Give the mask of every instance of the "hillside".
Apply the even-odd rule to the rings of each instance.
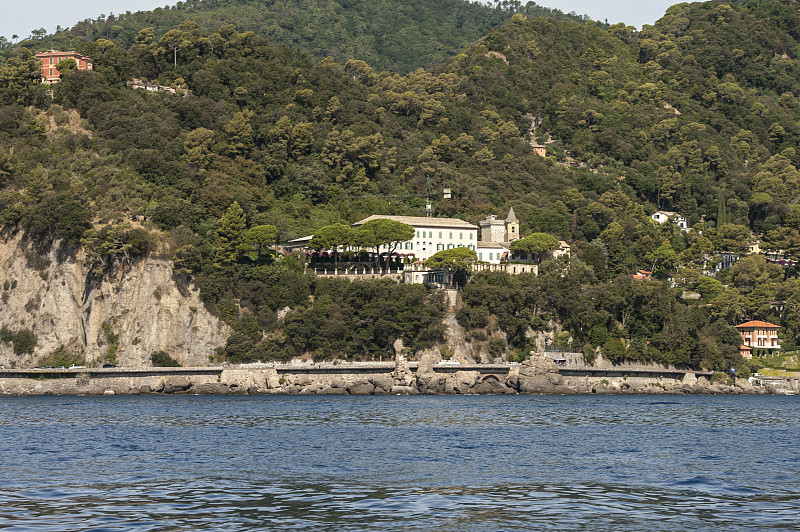
[[[404,0],[196,0],[150,11],[105,16],[82,21],[71,28],[46,37],[20,43],[20,45],[61,49],[77,49],[83,43],[110,38],[124,47],[132,46],[140,30],[150,27],[156,40],[179,24],[191,20],[203,27],[216,29],[232,24],[241,32],[251,31],[277,44],[285,44],[304,51],[319,59],[330,56],[342,64],[351,59],[363,60],[376,70],[404,73],[443,62],[456,54],[516,13],[532,16],[547,16],[555,19],[584,21],[585,17],[539,6],[532,1],[523,5],[518,1],[496,2],[493,7],[472,0]]]
[[[411,350],[429,347],[441,339],[441,305],[415,287],[391,289],[382,283],[350,285],[303,275],[300,258],[275,259],[260,251],[259,228],[274,225],[282,242],[336,222],[349,223],[375,213],[421,215],[429,181],[433,189],[452,188],[452,200],[436,199],[435,213],[474,221],[515,208],[523,233],[545,231],[573,244],[574,260],[543,265],[539,278],[479,275],[464,288],[465,306],[458,321],[495,356],[522,357],[531,346],[531,331],[548,331],[562,345],[592,353],[599,346],[608,360],[650,360],[722,369],[743,363],[736,353],[739,337],[731,325],[746,316],[781,323],[788,343],[800,340],[796,310],[800,289],[796,272],[751,256],[713,278],[700,275],[705,256],[724,250],[744,255],[753,233],[763,233],[762,245],[796,258],[800,247],[798,123],[798,2],[772,0],[743,6],[717,2],[676,5],[654,26],[637,33],[629,27],[516,15],[439,67],[402,75],[374,70],[365,61],[320,59],[229,25],[209,27],[186,21],[160,36],[141,29],[131,45],[104,38],[74,46],[95,60],[96,71],[67,73],[50,98],[36,81],[37,65],[26,48],[10,52],[0,70],[0,220],[9,232],[23,227],[37,241],[61,239],[84,248],[90,273],[99,279],[154,251],[174,258],[176,274],[196,283],[208,308],[235,329],[226,349],[231,361],[310,354],[327,358],[349,345],[353,357],[370,358],[390,353],[393,340],[401,336]],[[687,233],[651,222],[648,215],[657,209],[677,210],[698,230]],[[187,96],[133,90],[124,84],[135,77],[190,90]],[[653,282],[633,282],[628,275],[639,269],[654,270]],[[531,154],[531,140],[548,143],[548,159]],[[701,301],[680,299],[684,287],[700,292]],[[124,226],[118,220],[146,220],[143,227]]]

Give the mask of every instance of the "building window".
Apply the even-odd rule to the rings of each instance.
[[[416,237],[419,238],[420,236],[420,232],[418,231],[416,231]]]
[[[473,240],[473,234],[471,233],[469,233],[469,240]]]
[[[49,76],[53,76],[53,69],[49,69]]]
[[[490,253],[488,254],[490,262],[492,259],[493,261],[493,253]]]
[[[447,247],[447,249],[452,249],[453,247],[453,245],[452,244],[448,244]]]
[[[462,240],[463,240],[463,232],[459,233],[459,239]]]
[[[439,239],[442,239],[442,233],[440,230],[439,235]]]
[[[474,246],[473,245],[469,245],[468,247],[470,250],[474,250]]]
[[[49,59],[49,65],[52,65],[53,63],[53,59],[51,56]]]
[[[483,258],[483,253],[481,252],[477,255],[479,255],[479,260],[481,260],[482,262]]]
[[[453,239],[453,234],[451,231],[449,234],[449,239],[453,240],[451,239]]]

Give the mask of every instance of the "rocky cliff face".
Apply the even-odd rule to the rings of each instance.
[[[197,290],[190,286],[181,289],[173,278],[171,261],[149,257],[137,262],[122,272],[116,271],[99,283],[88,283],[81,250],[73,257],[59,256],[59,245],[44,251],[36,250],[20,233],[0,240],[0,283],[2,302],[0,309],[0,326],[13,331],[32,329],[38,340],[31,354],[15,354],[11,344],[0,342],[0,363],[7,368],[32,366],[62,346],[71,351],[82,353],[88,363],[113,359],[118,364],[130,367],[150,366],[150,353],[162,349],[185,366],[207,364],[216,347],[225,345],[230,329],[205,309]]]

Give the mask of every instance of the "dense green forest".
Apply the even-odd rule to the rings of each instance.
[[[540,6],[533,2],[522,3],[518,0],[496,0],[491,6],[471,0],[404,0],[198,0],[177,2],[174,6],[143,12],[102,15],[96,19],[83,21],[70,28],[45,36],[45,29],[34,30],[28,40],[24,40],[18,45],[54,48],[63,50],[79,48],[82,43],[110,38],[126,48],[135,44],[138,31],[151,26],[155,38],[159,39],[176,26],[190,19],[203,27],[216,29],[232,23],[241,32],[251,31],[278,44],[285,44],[304,51],[319,59],[330,57],[342,64],[351,59],[362,59],[379,71],[385,70],[404,74],[419,68],[444,62],[496,27],[504,23],[515,13],[531,16],[547,16],[555,19],[585,21],[587,17]]]
[[[33,238],[83,244],[98,283],[106,269],[150,252],[175,259],[176,275],[197,282],[207,306],[235,327],[226,355],[234,361],[303,354],[329,358],[348,345],[348,357],[368,358],[390,354],[392,341],[400,336],[412,350],[441,340],[437,295],[415,287],[391,287],[378,283],[340,284],[303,274],[302,257],[273,257],[271,240],[285,241],[334,223],[350,223],[372,214],[423,214],[426,190],[450,187],[453,199],[435,199],[435,215],[477,220],[515,208],[523,234],[542,231],[571,242],[573,259],[543,264],[541,277],[477,275],[463,288],[465,307],[458,317],[475,342],[485,342],[491,352],[520,358],[531,346],[528,331],[565,327],[557,341],[591,355],[598,346],[608,358],[664,361],[722,369],[741,364],[732,325],[745,317],[779,322],[787,343],[800,340],[797,312],[800,284],[795,269],[768,263],[763,256],[746,257],[714,278],[701,273],[716,250],[745,255],[752,237],[795,258],[800,254],[799,142],[800,3],[793,0],[675,5],[654,26],[643,29],[514,13],[510,20],[435,67],[404,74],[376,70],[355,51],[346,62],[312,55],[234,26],[182,21],[168,31],[153,23],[130,34],[66,41],[95,60],[95,72],[71,71],[51,91],[37,83],[39,64],[30,54],[59,41],[49,40],[4,50],[0,74],[0,220],[7,230],[25,227]],[[136,77],[190,90],[187,96],[133,90],[124,83]],[[684,233],[671,224],[656,225],[647,216],[659,208],[685,215],[694,230]],[[530,141],[547,143],[548,158],[532,155]],[[637,268],[654,271],[652,282],[629,279]],[[699,292],[701,300],[682,300],[683,288]],[[217,2],[234,16],[238,6]],[[374,25],[388,24],[376,11]]]

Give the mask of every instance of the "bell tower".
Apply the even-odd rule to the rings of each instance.
[[[514,212],[513,207],[511,207],[509,211],[508,215],[505,221],[505,230],[506,228],[505,242],[510,242],[516,240],[520,238],[519,231],[519,222]]]

